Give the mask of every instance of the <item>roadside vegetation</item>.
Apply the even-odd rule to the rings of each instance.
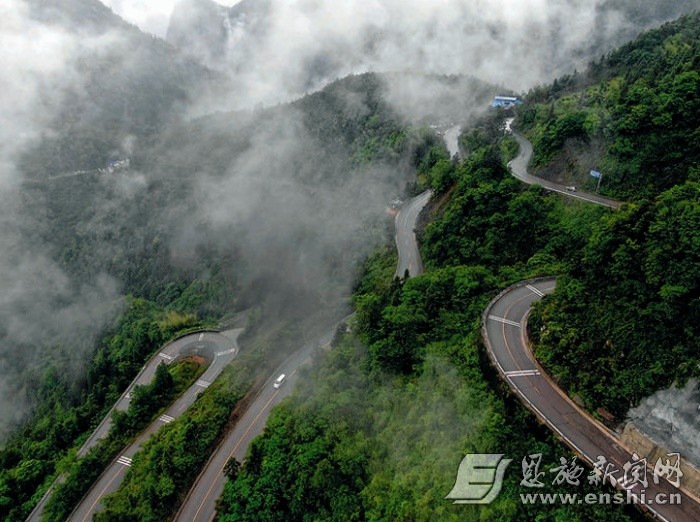
[[[189,363],[173,366],[170,373],[165,367],[159,368],[156,380],[149,386],[136,390],[129,412],[116,415],[115,429],[106,442],[80,462],[76,462],[75,453],[95,426],[109,410],[145,362],[165,343],[184,329],[211,327],[211,323],[200,320],[191,315],[165,311],[153,303],[137,298],[127,298],[125,305],[126,309],[120,320],[104,337],[88,369],[84,391],[77,397],[71,386],[70,375],[62,375],[57,369],[49,368],[37,391],[39,402],[33,420],[7,442],[0,452],[0,516],[6,520],[23,520],[30,510],[29,506],[40,497],[53,478],[64,471],[73,470],[72,475],[81,476],[81,485],[67,483],[61,495],[53,496],[62,505],[78,493],[65,493],[71,488],[83,488],[91,483],[87,477],[95,475],[128,440],[145,426],[153,415],[186,387],[198,370]],[[64,508],[57,508],[58,512],[67,515]]]
[[[133,438],[150,424],[177,397],[189,388],[203,372],[205,368],[199,363],[190,359],[185,359],[167,366],[163,363],[157,368],[153,381],[146,385],[135,387],[129,409],[125,412],[112,412],[113,425],[107,437],[101,441],[83,457],[68,463],[63,472],[66,476],[65,481],[56,487],[45,509],[44,520],[60,522],[66,520],[77,503],[84,495],[106,467]]]
[[[231,411],[250,388],[253,378],[258,373],[254,365],[261,362],[258,357],[237,358],[236,364],[228,367],[220,376],[183,415],[171,423],[164,426],[153,436],[135,456],[123,482],[118,491],[105,499],[105,509],[96,515],[96,521],[133,520],[157,522],[170,519],[201,469],[211,454],[213,448],[229,422]]]
[[[595,413],[600,407],[622,421],[628,409],[644,398],[675,383],[683,385],[689,377],[700,377],[700,214],[698,96],[700,89],[700,14],[686,16],[649,33],[596,62],[579,81],[567,77],[556,85],[533,91],[519,120],[533,137],[541,163],[566,153],[568,139],[554,130],[563,128],[563,122],[575,120],[597,122],[578,142],[598,141],[603,154],[599,157],[611,195],[633,199],[617,213],[606,214],[562,268],[556,293],[537,306],[531,318],[531,335],[537,344],[535,353],[562,385]],[[547,106],[553,108],[553,116],[546,118]]]

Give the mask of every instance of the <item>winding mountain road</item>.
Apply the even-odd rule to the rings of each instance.
[[[145,430],[108,466],[69,517],[70,521],[84,522],[91,520],[93,515],[101,509],[101,501],[107,495],[117,490],[122,482],[133,457],[141,448],[145,442],[165,424],[172,422],[185,412],[195,401],[199,393],[209,386],[238,353],[237,339],[242,330],[232,330],[228,335],[209,332],[191,335],[175,341],[167,346],[148,363],[136,381],[150,382],[158,365],[162,362],[169,364],[183,357],[194,355],[202,356],[210,363],[203,375],[160,416]],[[120,404],[130,401],[130,391],[136,383],[132,384],[120,400]]]
[[[575,405],[557,385],[546,375],[529,350],[525,333],[527,317],[534,302],[554,290],[556,283],[552,277],[516,285],[506,290],[493,300],[484,313],[483,322],[483,335],[490,356],[503,377],[529,408],[584,459],[593,464],[599,455],[603,455],[620,469],[633,457],[628,450],[620,446],[615,435]],[[271,407],[291,392],[297,375],[297,368],[306,362],[311,355],[313,344],[309,344],[290,357],[270,378],[235,428],[213,455],[178,512],[176,520],[184,522],[210,522],[215,516],[216,501],[223,490],[225,479],[223,472],[226,463],[232,456],[242,462],[252,439],[263,431]],[[427,192],[408,202],[396,216],[396,240],[400,258],[395,275],[403,276],[406,270],[413,276],[422,273],[422,265],[414,231],[418,216],[431,197],[431,193]],[[515,134],[521,146],[520,154],[510,165],[514,176],[530,184],[538,184],[549,190],[611,208],[618,208],[620,203],[594,194],[572,193],[561,186],[527,174],[527,166],[532,156],[532,147],[524,137]],[[700,521],[700,508],[693,498],[684,496],[682,505],[662,505],[645,507],[657,518],[670,521]],[[663,480],[659,485],[651,484],[647,491],[647,498],[661,492],[669,494],[677,491]],[[289,380],[278,390],[271,383],[279,373],[287,373]],[[325,346],[332,337],[335,327],[319,341]]]
[[[428,190],[404,204],[395,217],[395,239],[397,247],[399,260],[395,275],[402,278],[407,270],[410,276],[416,276],[424,271],[415,233],[415,229],[418,217],[432,196],[432,190]],[[443,138],[451,157],[460,156],[459,143],[458,139],[461,131],[461,126],[455,125],[443,132]]]
[[[298,369],[310,360],[316,347],[326,347],[332,340],[336,330],[337,323],[317,341],[308,343],[294,353],[272,373],[248,408],[212,455],[192,487],[176,515],[175,520],[187,522],[208,521],[213,520],[216,510],[216,502],[223,492],[226,479],[224,472],[225,464],[233,457],[241,463],[244,459],[251,441],[263,432],[272,408],[291,393],[298,378]],[[273,383],[282,372],[287,377],[280,388],[274,388]]]
[[[555,278],[544,278],[536,280],[521,282],[505,290],[490,303],[482,316],[482,333],[489,356],[503,378],[529,409],[583,459],[592,465],[602,456],[618,470],[622,470],[625,464],[636,460],[633,456],[634,449],[621,446],[618,436],[574,403],[546,373],[539,364],[531,351],[527,337],[527,319],[533,304],[554,291],[556,284]],[[650,480],[644,492],[647,500],[653,501],[659,493],[666,495],[681,493],[681,505],[647,503],[638,507],[655,518],[671,522],[688,522],[700,520],[700,504],[697,499],[662,479],[658,485]],[[533,154],[532,144],[522,135],[513,130],[513,135],[520,145],[519,155],[508,164],[513,175],[527,184],[538,184],[548,190],[595,204],[617,209],[623,203],[594,194],[568,191],[565,187],[530,175],[527,169]],[[640,490],[632,487],[631,492],[639,496]]]
[[[395,275],[402,278],[407,270],[410,276],[416,276],[423,272],[422,262],[417,243],[415,232],[416,221],[419,215],[432,196],[432,191],[428,190],[404,204],[395,217],[396,237],[395,236],[399,259]]]
[[[122,411],[127,411],[130,403],[133,390],[136,386],[149,384],[153,379],[157,368],[161,363],[169,364],[187,356],[202,356],[207,362],[209,366],[201,379],[186,391],[176,404],[191,404],[198,393],[219,375],[223,369],[238,353],[237,338],[243,330],[233,330],[225,333],[203,332],[189,335],[176,340],[166,346],[148,362],[116,403],[113,410]],[[111,410],[79,451],[78,455],[83,456],[102,439],[106,437],[112,425]]]
[[[620,468],[631,458],[631,454],[617,443],[614,435],[580,409],[547,377],[530,352],[525,335],[526,319],[533,303],[555,289],[555,279],[543,279],[510,287],[492,301],[483,316],[483,334],[490,356],[506,381],[528,406],[583,458],[592,463],[601,454]],[[213,454],[176,515],[176,520],[185,522],[210,521],[215,517],[216,501],[223,491],[225,481],[224,468],[231,456],[242,462],[253,437],[262,433],[272,407],[292,392],[300,367],[308,361],[316,347],[328,345],[335,332],[337,323],[317,341],[306,344],[286,360],[270,377],[236,425]],[[147,439],[165,423],[171,422],[193,403],[199,391],[209,385],[238,352],[236,341],[239,331],[234,331],[230,337],[213,333],[197,334],[183,338],[167,346],[147,364],[114,407],[122,411],[128,408],[133,386],[150,382],[160,361],[169,363],[185,355],[201,355],[212,362],[201,379],[140,435],[103,473],[68,520],[86,522],[100,509],[100,503],[104,496],[118,489],[133,456]],[[433,194],[428,191],[406,203],[396,216],[396,240],[399,256],[396,276],[403,276],[406,271],[412,276],[419,275],[423,270],[414,230],[418,216]],[[565,187],[530,175],[526,169],[532,157],[532,146],[521,134],[513,133],[520,146],[520,153],[509,165],[514,176],[529,184],[541,185],[546,189],[570,197],[617,209],[622,203],[594,194],[567,191]],[[693,498],[685,497],[682,506],[654,506],[651,510],[662,519],[673,521],[700,521],[700,508]],[[79,454],[83,455],[108,433],[112,421],[109,414],[81,449]],[[670,485],[663,482],[647,489],[647,496],[660,491],[672,493]],[[288,378],[281,388],[273,388],[273,380],[283,372]],[[41,503],[27,520],[38,522]]]
[[[69,520],[89,520],[93,514],[100,509],[100,501],[107,494],[116,490],[123,480],[126,468],[130,466],[131,459],[146,440],[164,424],[171,422],[182,414],[196,399],[198,394],[210,384],[233,359],[238,353],[237,339],[242,330],[232,330],[224,333],[204,332],[192,334],[176,340],[166,346],[149,360],[110,411],[79,450],[77,455],[84,456],[103,439],[107,436],[112,425],[112,412],[117,411],[126,411],[130,404],[133,390],[137,386],[150,383],[154,377],[157,368],[161,363],[170,364],[188,356],[202,356],[209,365],[201,378],[187,390],[129,446],[110,464],[70,516]],[[56,482],[30,514],[26,521],[38,522],[55,485],[61,483],[65,477],[59,477]]]
[[[208,522],[214,519],[216,514],[216,502],[223,492],[226,479],[223,468],[232,456],[241,463],[244,459],[251,441],[264,430],[271,408],[291,393],[297,378],[297,369],[310,359],[314,345],[326,346],[332,339],[339,323],[337,323],[316,342],[307,344],[295,353],[272,374],[256,398],[213,454],[193,485],[175,517],[177,522]],[[396,271],[396,276],[403,277],[407,269],[411,276],[422,274],[423,268],[415,234],[416,223],[419,215],[432,196],[432,191],[426,191],[406,203],[395,217],[396,239],[399,260]],[[287,374],[287,380],[278,390],[271,385],[280,373]],[[347,321],[352,315],[345,318],[341,323]]]
[[[557,386],[541,367],[530,350],[526,330],[528,316],[534,303],[555,290],[556,283],[553,277],[519,283],[505,290],[490,303],[482,316],[482,332],[489,356],[503,378],[529,409],[582,458],[592,465],[601,455],[618,470],[623,470],[624,463],[637,461],[632,455],[634,448],[622,448],[616,435],[581,409]],[[681,493],[681,503],[677,505],[665,504],[652,504],[640,507],[656,518],[674,522],[700,522],[700,503],[682,490],[677,489],[663,478],[657,486],[652,480],[649,472],[648,486],[645,490],[646,499],[653,502],[659,492],[667,496],[673,493]],[[630,490],[641,498],[639,486]],[[622,472],[615,476],[621,478]]]
[[[527,169],[532,158],[533,154],[533,148],[531,143],[522,135],[515,131],[511,131],[513,136],[519,144],[520,148],[518,156],[508,164],[511,170],[513,176],[526,183],[532,185],[539,185],[547,190],[561,194],[571,198],[577,199],[604,206],[614,209],[618,209],[622,204],[621,202],[595,194],[579,191],[573,192],[567,190],[565,186],[539,178],[528,173]]]
[[[70,521],[85,522],[102,509],[101,502],[105,496],[117,490],[122,482],[133,457],[147,440],[165,424],[171,422],[184,413],[195,400],[199,392],[208,387],[224,368],[238,353],[237,339],[242,330],[220,333],[208,332],[193,334],[174,341],[165,347],[147,363],[110,411],[79,450],[78,455],[82,457],[107,436],[112,425],[112,412],[128,410],[134,386],[150,384],[160,363],[169,364],[185,356],[202,355],[210,364],[203,376],[130,444],[103,472],[69,517]],[[223,491],[225,476],[223,472],[226,463],[232,457],[242,461],[253,438],[262,433],[272,408],[291,392],[297,377],[297,370],[310,359],[314,348],[327,345],[333,337],[339,323],[335,323],[318,341],[308,343],[293,354],[272,374],[234,428],[214,452],[177,514],[175,519],[190,522],[213,519],[217,500]],[[406,269],[412,275],[418,275],[423,271],[414,231],[418,215],[430,199],[431,192],[425,192],[407,203],[404,209],[396,215],[397,243],[399,250],[399,263],[397,274],[403,275]],[[63,481],[64,477],[59,477],[30,514],[26,522],[39,522],[47,502],[55,486]],[[279,390],[271,385],[280,373],[285,373],[288,378]]]

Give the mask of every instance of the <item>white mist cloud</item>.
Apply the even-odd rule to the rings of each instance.
[[[643,400],[639,406],[631,409],[628,413],[628,419],[639,429],[662,447],[669,451],[679,452],[684,460],[689,460],[695,467],[700,468],[700,418],[700,385],[696,379],[690,379],[682,389],[674,385],[668,389],[659,391]]]
[[[207,9],[204,25],[191,30],[187,26],[195,17],[192,13],[198,2],[188,0],[188,11],[181,10],[176,24],[185,26],[173,41],[212,67],[230,73],[236,84],[235,107],[277,103],[318,88],[334,78],[357,72],[413,71],[428,74],[468,74],[499,85],[523,90],[575,68],[591,57],[584,52],[601,41],[600,49],[608,49],[631,31],[630,14],[611,7],[612,0],[523,0],[519,2],[500,0],[265,0],[243,2],[236,15],[225,23]],[[229,34],[226,42],[221,41],[221,32]],[[203,51],[213,41],[216,48]],[[211,5],[207,0],[202,0],[202,6]],[[204,39],[196,35],[209,32]]]
[[[118,309],[118,284],[104,275],[91,282],[74,282],[52,258],[51,246],[41,239],[40,217],[26,211],[21,170],[18,165],[21,156],[45,134],[61,100],[61,92],[68,87],[79,87],[74,67],[76,54],[84,43],[57,27],[45,25],[31,18],[26,4],[20,0],[7,0],[0,10],[3,26],[0,34],[0,162],[0,438],[7,428],[26,414],[29,404],[24,383],[17,377],[30,367],[34,367],[40,375],[44,369],[44,357],[48,357],[56,347],[63,346],[61,367],[80,374],[85,363],[85,353],[93,347],[97,334]]]
[[[129,22],[137,26],[145,32],[164,37],[167,29],[169,20],[174,6],[178,0],[100,0],[106,5],[111,8],[114,12]],[[219,1],[218,4],[229,6],[236,4],[238,0]]]
[[[195,223],[204,223],[219,243],[235,243],[245,264],[239,271],[243,288],[253,281],[281,279],[284,284],[275,285],[272,295],[261,293],[259,298],[287,308],[280,312],[285,314],[301,306],[302,293],[312,294],[319,300],[335,306],[339,296],[347,296],[356,271],[358,261],[384,239],[383,228],[379,227],[388,201],[401,193],[408,176],[408,170],[372,168],[352,170],[345,162],[346,151],[327,151],[310,132],[300,111],[288,109],[252,128],[247,148],[235,158],[223,174],[197,173],[193,189],[196,207],[189,220],[183,220],[180,245],[199,241],[192,230]],[[342,100],[358,111],[370,111],[351,92]]]
[[[78,43],[61,30],[42,26],[29,19],[26,3],[16,0],[10,0],[9,8],[0,8],[0,16],[3,20],[3,27],[0,33],[0,90],[3,94],[0,99],[0,188],[6,188],[10,185],[16,187],[19,180],[14,164],[18,153],[43,129],[49,116],[41,110],[41,104],[48,102],[58,83],[62,83],[65,71],[68,67],[68,57]]]

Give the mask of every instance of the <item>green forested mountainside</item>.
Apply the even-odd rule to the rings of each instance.
[[[595,188],[596,180],[588,175],[591,169],[604,173],[600,192],[621,199],[633,199],[653,197],[677,184],[697,179],[700,159],[700,129],[698,122],[700,83],[700,12],[667,24],[612,52],[591,64],[587,71],[558,79],[552,85],[532,89],[519,113],[516,124],[532,139],[535,148],[534,171],[546,176],[555,176],[589,189]]]
[[[384,82],[379,75],[368,74],[351,77],[332,84],[326,89],[295,102],[291,107],[283,106],[249,115],[216,115],[173,127],[149,153],[135,159],[135,163],[155,177],[160,197],[181,195],[191,182],[192,172],[201,172],[220,180],[235,174],[235,163],[238,157],[254,146],[249,141],[261,135],[270,139],[269,147],[281,146],[282,159],[294,167],[284,181],[299,181],[311,189],[337,189],[339,205],[350,193],[344,187],[355,178],[372,175],[375,170],[391,168],[394,176],[399,172],[399,179],[410,179],[416,168],[427,169],[440,157],[445,157],[444,147],[433,133],[412,127],[390,107],[384,96]],[[170,516],[211,451],[230,410],[231,393],[225,394],[226,386],[208,389],[210,406],[194,408],[153,438],[134,461],[123,485],[108,501],[103,517],[146,520],[161,520]],[[74,469],[68,494],[58,496],[51,504],[51,520],[60,520],[75,500],[75,493],[89,484],[89,478],[104,462],[87,459]],[[286,342],[279,339],[267,349],[268,355],[254,360],[255,364],[246,366],[249,376],[265,370],[265,365],[299,336],[285,335]],[[284,151],[285,124],[299,131],[294,140],[311,145]],[[177,297],[180,304],[190,292],[171,282],[175,289],[157,294],[162,299]],[[298,316],[305,314],[302,289],[294,295]],[[217,300],[208,295],[203,301],[195,299],[196,306],[217,305]],[[166,280],[177,275],[161,264],[157,268]],[[200,288],[197,278],[192,285],[197,290],[220,289],[215,283]],[[188,442],[192,433],[201,434],[195,450]],[[346,239],[343,244],[347,249],[350,243],[367,240],[363,237]],[[280,293],[284,291],[285,282],[281,281],[273,290]],[[257,305],[259,296],[245,300]],[[232,372],[242,364],[238,359],[232,366]],[[221,400],[230,406],[221,410]],[[166,461],[160,457],[167,452],[170,457]],[[149,283],[144,288],[160,288]],[[234,389],[245,390],[241,384]],[[230,384],[230,376],[223,379]]]
[[[221,520],[258,519],[263,506],[275,517],[333,520],[337,511],[346,519],[530,520],[534,518],[561,520],[611,519],[641,516],[606,507],[604,514],[579,507],[539,507],[535,515],[517,501],[518,481],[510,476],[499,499],[484,509],[456,508],[442,499],[450,489],[460,455],[474,450],[517,455],[532,447],[549,455],[564,453],[548,434],[532,427],[530,417],[518,402],[503,397],[503,388],[485,356],[479,337],[480,313],[493,295],[512,282],[543,274],[559,276],[559,288],[534,311],[530,328],[543,364],[592,410],[602,406],[620,416],[637,400],[679,379],[698,374],[698,228],[699,188],[694,179],[698,152],[695,104],[697,16],[690,16],[651,33],[602,59],[588,75],[571,76],[530,92],[517,122],[533,139],[539,172],[567,166],[567,161],[599,160],[611,193],[636,199],[616,212],[549,194],[536,187],[526,188],[509,176],[504,162],[513,156],[513,140],[503,137],[504,115],[494,114],[463,134],[461,141],[469,156],[458,165],[436,152],[418,178],[436,191],[429,219],[421,235],[426,274],[409,280],[392,279],[391,255],[381,253],[365,266],[365,276],[356,289],[357,320],[352,335],[346,335],[305,380],[311,381],[275,411],[263,436],[254,442],[247,461],[239,468],[233,465],[221,505]],[[643,95],[633,93],[644,85],[650,89]],[[652,169],[664,170],[654,182]],[[637,65],[618,65],[624,57]],[[625,143],[631,156],[620,155]]]
[[[5,520],[24,520],[36,499],[35,490],[55,473],[56,468],[63,469],[73,458],[74,452],[123,392],[146,360],[166,341],[184,329],[207,326],[206,322],[197,319],[194,315],[164,310],[153,303],[137,298],[128,298],[122,318],[104,336],[92,357],[85,378],[76,383],[71,377],[72,372],[59,366],[62,361],[59,357],[43,372],[27,384],[34,392],[35,409],[30,420],[5,442],[0,450],[0,516]],[[124,443],[124,434],[134,436],[129,426],[143,426],[143,421],[153,413],[153,407],[143,403],[143,414],[135,410],[130,417],[122,419],[115,450],[120,449]]]
[[[558,200],[537,187],[523,188],[522,184],[510,176],[504,163],[503,155],[510,156],[511,139],[503,139],[503,117],[495,117],[465,132],[461,138],[466,149],[473,152],[458,166],[440,159],[425,179],[437,192],[436,204],[437,214],[441,217],[427,224],[421,235],[423,259],[427,269],[466,265],[481,265],[509,280],[518,278],[516,274],[534,276],[560,272],[574,253],[585,244],[592,226],[605,212],[599,207]]]
[[[253,234],[254,222],[278,208],[293,207],[299,193],[311,203],[347,208],[357,198],[370,197],[375,205],[365,213],[366,231],[372,229],[386,202],[397,196],[421,160],[435,144],[437,138],[431,133],[415,129],[386,102],[384,83],[380,75],[367,74],[343,79],[292,104],[246,114],[226,113],[169,125],[155,138],[135,148],[131,173],[79,176],[26,185],[23,197],[28,239],[50,244],[62,267],[72,276],[86,281],[104,272],[124,284],[124,292],[139,295],[165,306],[194,282],[208,299],[201,303],[201,313],[220,313],[234,310],[242,298],[247,306],[259,304],[254,291],[256,282],[242,283],[240,275],[247,270],[241,255],[242,241],[228,241],[228,237],[246,238]],[[224,183],[220,190],[235,192],[234,182],[260,197],[259,209],[251,209],[231,230],[221,231],[221,225],[207,223],[206,207],[232,203],[206,200],[217,183]],[[349,238],[339,248],[331,243],[327,248],[328,267],[341,262],[351,243],[360,249],[367,236]],[[296,233],[300,242],[312,240],[310,224],[301,220]],[[299,255],[281,247],[275,254],[282,258]],[[310,290],[296,287],[300,300]],[[222,208],[222,212],[235,216],[235,209]],[[282,277],[276,284],[283,286],[291,284]],[[204,179],[211,181],[203,188]]]
[[[105,509],[96,516],[97,521],[128,520],[150,521],[154,522],[171,519],[203,466],[211,455],[224,428],[231,423],[229,419],[233,408],[249,389],[254,378],[270,370],[265,364],[265,355],[248,353],[226,368],[222,374],[181,417],[160,429],[134,457],[123,483],[117,492],[104,499]],[[59,522],[62,518],[57,516],[51,519]]]
[[[158,367],[153,381],[147,385],[135,387],[133,398],[127,412],[114,412],[114,424],[107,437],[102,440],[83,457],[78,459],[68,459],[60,464],[61,471],[65,478],[54,490],[44,510],[43,521],[62,521],[67,519],[74,507],[105,468],[134,437],[157,417],[178,396],[193,384],[205,369],[198,362],[185,359],[168,367],[163,363]],[[233,391],[225,397],[232,403],[237,399],[237,391]],[[216,411],[225,421],[227,411]]]
[[[411,127],[383,98],[384,84],[377,75],[350,77],[293,104],[259,111],[249,115],[224,114],[168,125],[157,137],[136,148],[130,172],[79,176],[26,184],[22,192],[25,240],[51,245],[50,253],[69,277],[84,282],[106,274],[121,282],[128,299],[121,321],[103,334],[96,350],[86,355],[87,377],[75,380],[74,372],[62,371],[60,352],[72,347],[54,347],[41,364],[25,365],[20,355],[9,363],[27,369],[22,377],[36,393],[30,398],[35,406],[30,418],[4,443],[0,452],[0,515],[9,520],[22,520],[36,501],[57,471],[67,470],[71,477],[49,506],[51,519],[62,520],[125,438],[116,436],[85,459],[74,461],[73,453],[135,375],[145,360],[176,330],[197,325],[210,325],[224,315],[252,306],[259,307],[268,295],[294,295],[296,305],[291,313],[301,318],[319,306],[318,296],[312,292],[321,276],[301,287],[284,273],[268,279],[250,277],[256,268],[242,258],[236,230],[218,231],[205,220],[195,220],[197,236],[194,246],[177,241],[179,224],[191,221],[199,203],[191,194],[201,175],[223,182],[235,172],[237,158],[262,153],[263,149],[251,140],[264,135],[266,147],[276,155],[260,156],[260,173],[284,171],[286,181],[297,181],[313,194],[318,187],[336,191],[337,202],[354,199],[344,184],[357,178],[369,181],[382,176],[390,188],[378,198],[383,204],[365,213],[367,226],[358,237],[346,238],[337,251],[328,253],[329,273],[334,270],[332,254],[347,260],[346,252],[363,243],[379,224],[386,205],[431,153],[443,147],[432,132]],[[141,514],[149,510],[159,513],[185,491],[213,445],[244,385],[240,383],[233,394],[229,388],[213,389],[211,398],[153,442],[153,452],[195,429],[202,434],[199,450],[183,460],[187,469],[155,470],[149,457],[134,462],[134,475],[139,483],[146,476],[172,484],[153,498],[113,502],[111,510],[129,504]],[[297,132],[294,139],[314,146],[286,148],[284,132]],[[318,242],[314,227],[299,232],[299,236]],[[262,371],[274,354],[254,366]],[[283,351],[290,347],[279,340],[273,348]],[[265,315],[273,313],[282,322],[281,311],[266,310]],[[187,452],[185,447],[169,449]]]
[[[253,442],[247,460],[239,467],[232,463],[220,510],[220,521],[284,519],[345,520],[587,520],[599,517],[608,520],[628,520],[638,516],[620,509],[549,506],[526,507],[520,503],[517,473],[508,474],[503,493],[490,506],[456,506],[443,499],[452,487],[459,462],[467,452],[505,453],[519,462],[524,455],[542,451],[553,463],[567,453],[513,398],[507,398],[480,342],[480,316],[489,299],[507,284],[526,277],[557,271],[568,262],[570,250],[581,248],[603,210],[564,200],[512,181],[504,165],[501,144],[503,119],[496,115],[466,136],[474,151],[463,164],[452,164],[437,155],[419,179],[437,189],[431,218],[422,240],[426,274],[406,280],[392,279],[395,259],[388,248],[379,252],[366,263],[355,293],[357,315],[352,334],[339,333],[333,347],[302,380],[294,395],[274,410],[264,434]],[[522,231],[535,219],[550,223],[499,258],[496,253],[506,246],[499,230],[505,222]]]
[[[344,78],[293,103],[247,113],[221,113],[170,126],[152,145],[135,153],[133,167],[149,173],[148,188],[139,209],[169,209],[166,223],[151,215],[148,221],[156,224],[145,229],[150,234],[159,233],[142,244],[163,249],[169,244],[167,222],[191,222],[191,216],[205,214],[192,232],[212,243],[209,252],[194,252],[185,244],[184,253],[195,260],[220,259],[224,253],[240,265],[245,262],[239,250],[262,240],[256,237],[260,228],[279,226],[276,220],[283,220],[284,232],[269,242],[255,269],[262,270],[273,257],[281,261],[265,274],[268,287],[273,280],[276,294],[293,293],[297,311],[303,313],[305,303],[326,296],[336,285],[347,286],[342,271],[348,267],[348,252],[367,252],[367,244],[376,244],[383,229],[385,205],[401,193],[419,165],[435,150],[443,148],[434,133],[414,125],[387,100],[387,78],[379,74],[362,74]],[[298,264],[300,251],[324,260],[315,278],[300,285],[291,278],[281,276],[279,265],[287,259],[287,269]],[[249,307],[260,303],[259,281],[247,282],[243,276],[238,296]],[[486,101],[484,84],[471,78],[432,78],[433,83],[457,82],[467,94],[472,87],[480,93],[480,101]],[[206,214],[236,214],[236,207],[242,207],[241,218],[222,223],[207,223]],[[332,233],[327,226],[336,226],[334,237],[320,245],[319,238]],[[321,228],[319,215],[338,221]],[[152,271],[162,271],[163,263],[158,261]],[[216,199],[219,193],[231,196],[223,200]],[[240,196],[249,191],[251,198]],[[228,263],[220,263],[223,271]],[[194,271],[202,274],[199,265]]]

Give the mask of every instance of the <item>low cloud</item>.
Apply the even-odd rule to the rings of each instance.
[[[0,205],[0,302],[0,437],[17,421],[23,418],[30,405],[29,396],[36,391],[26,389],[28,375],[40,376],[47,368],[46,359],[61,358],[60,365],[67,373],[63,375],[69,381],[81,375],[85,362],[85,355],[93,348],[97,335],[120,309],[118,283],[104,274],[91,281],[74,281],[54,259],[52,245],[42,239],[42,217],[29,209],[43,208],[22,190],[23,177],[19,162],[23,154],[48,132],[50,123],[66,89],[78,87],[74,59],[83,42],[59,28],[40,23],[30,17],[28,5],[18,0],[9,0],[10,6],[1,10],[4,23],[0,36],[0,87],[4,95],[0,98]],[[60,355],[53,352],[61,347]]]
[[[426,74],[463,74],[476,76],[485,81],[522,91],[564,72],[569,72],[635,34],[645,25],[676,16],[693,2],[678,0],[661,9],[651,6],[641,7],[631,0],[600,0],[589,2],[577,0],[527,0],[520,2],[501,0],[344,0],[337,1],[263,0],[239,2],[225,17],[224,10],[208,0],[182,0],[176,7],[168,34],[169,40],[213,67],[230,73],[233,78],[235,96],[227,101],[233,107],[249,107],[257,103],[272,104],[287,100],[346,74],[368,71],[409,71]]]

